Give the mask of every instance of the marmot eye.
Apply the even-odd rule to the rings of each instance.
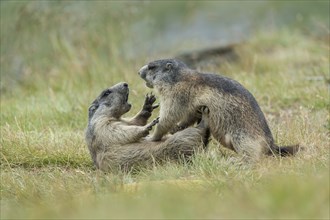
[[[108,96],[110,94],[111,94],[112,91],[110,90],[108,90],[104,92],[103,97]]]
[[[154,70],[157,66],[154,64],[149,64],[148,66],[148,70]]]

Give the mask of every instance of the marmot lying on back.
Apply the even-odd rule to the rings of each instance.
[[[209,122],[211,133],[216,140],[226,147],[254,159],[258,159],[261,155],[266,154],[270,155],[274,153],[284,155],[293,154],[298,151],[299,146],[290,146],[280,147],[276,145],[263,113],[253,95],[239,83],[232,79],[219,75],[199,72],[188,68],[185,64],[180,61],[172,59],[164,59],[151,62],[140,69],[138,74],[145,80],[148,87],[156,89],[160,96],[160,119],[150,140],[157,141],[161,140],[162,136],[177,126],[184,128],[194,124],[199,118],[195,111],[201,106],[208,106],[210,113],[210,117]]]
[[[152,142],[144,139],[148,134],[154,125],[158,123],[158,118],[147,125],[147,122],[154,108],[153,104],[156,100],[153,95],[147,95],[142,109],[136,116],[129,120],[121,117],[132,108],[128,101],[129,89],[127,83],[119,83],[103,91],[91,105],[89,109],[89,119],[86,134],[86,139],[91,156],[96,167],[104,171],[118,171],[116,170],[128,171],[136,165],[155,163],[166,159],[177,160],[183,157],[188,158],[196,151],[205,147],[209,138],[208,125],[208,109],[204,107],[201,121],[196,128],[191,127],[176,133],[161,142]]]

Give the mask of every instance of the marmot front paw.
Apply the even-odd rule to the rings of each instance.
[[[206,106],[201,106],[199,110],[198,109],[199,113],[203,116],[201,116],[201,120],[198,125],[200,127],[208,127],[209,125],[209,117],[210,111],[208,107]]]
[[[156,100],[156,98],[154,94],[150,93],[147,93],[145,97],[145,101],[143,106],[143,110],[144,110],[151,113],[153,110],[159,106],[159,104],[157,104],[153,105]]]
[[[159,123],[159,117],[157,117],[157,118],[152,121],[152,122],[147,125],[146,126],[147,130],[149,130],[149,132],[152,128],[154,126]]]

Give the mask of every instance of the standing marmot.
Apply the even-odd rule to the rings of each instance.
[[[274,142],[273,137],[265,118],[257,102],[251,93],[235,80],[222,76],[214,74],[202,73],[188,68],[185,64],[180,61],[172,59],[152,61],[147,65],[143,66],[139,71],[139,75],[146,81],[146,85],[151,88],[155,88],[160,95],[161,102],[160,115],[160,119],[150,140],[158,141],[179,122],[178,126],[183,128],[193,124],[198,120],[198,116],[195,110],[201,106],[208,106],[210,113],[209,123],[212,136],[224,146],[237,152],[242,153],[251,157],[257,159],[263,154],[281,153],[281,155],[292,154],[298,151],[298,146],[278,147]]]
[[[154,125],[158,123],[158,118],[152,122],[146,125],[147,121],[155,107],[153,104],[156,100],[153,95],[147,95],[142,109],[136,116],[129,120],[120,117],[130,110],[131,106],[128,102],[129,89],[127,83],[119,83],[103,91],[91,105],[89,109],[89,120],[86,135],[86,139],[91,156],[96,167],[104,171],[115,170],[129,171],[134,165],[151,163],[155,161],[160,161],[166,158],[176,160],[182,157],[189,157],[197,150],[206,145],[209,138],[208,125],[208,112],[207,107],[203,109],[202,120],[196,128],[191,127],[170,136],[165,140],[161,142],[152,142],[144,139],[148,134]]]

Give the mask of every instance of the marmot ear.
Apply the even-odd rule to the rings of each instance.
[[[100,106],[96,105],[92,105],[89,107],[89,111],[93,112]]]
[[[98,108],[99,104],[99,100],[97,99],[95,99],[91,104],[89,108],[89,109],[93,107],[94,107]]]
[[[96,101],[96,99],[91,105],[88,110],[89,110],[89,118],[91,118],[94,114],[97,109],[98,109],[99,105]]]
[[[168,70],[171,70],[173,67],[173,63],[169,62],[165,64],[167,65],[164,67]]]

